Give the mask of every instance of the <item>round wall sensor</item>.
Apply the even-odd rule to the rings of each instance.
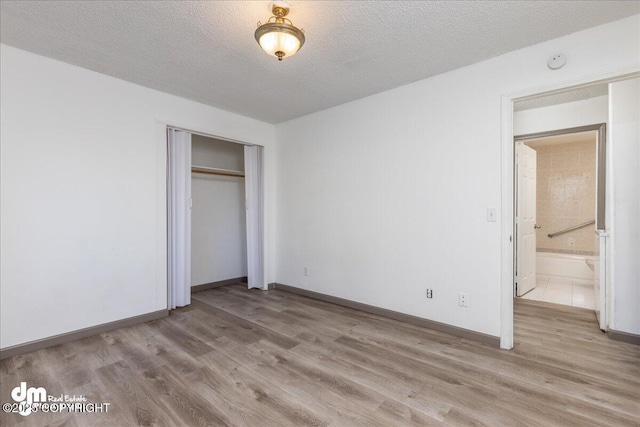
[[[556,70],[561,68],[565,65],[567,60],[565,55],[561,53],[554,55],[548,60],[548,67],[553,70]]]

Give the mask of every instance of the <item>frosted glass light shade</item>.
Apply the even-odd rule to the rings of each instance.
[[[304,33],[294,26],[286,23],[269,23],[259,26],[255,33],[255,38],[259,44],[267,54],[277,56],[280,61],[284,57],[293,56],[302,46],[305,40]]]
[[[294,36],[288,33],[276,32],[270,32],[261,36],[259,42],[260,46],[270,55],[275,55],[275,52],[280,51],[284,52],[287,57],[294,55],[300,49],[300,41]]]

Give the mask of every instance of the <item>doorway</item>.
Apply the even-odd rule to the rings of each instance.
[[[604,270],[604,241],[600,241],[598,231],[603,232],[605,223],[606,165],[606,124],[594,125],[515,136],[515,196],[516,202],[515,225],[515,262],[514,295],[518,298],[589,309],[599,313],[605,304],[606,295],[601,295],[600,272]]]
[[[600,264],[606,266],[594,276],[600,279],[600,292],[606,294],[604,310],[599,314],[600,329],[606,330],[610,338],[622,340],[640,333],[640,314],[637,310],[637,302],[640,298],[638,289],[628,285],[639,281],[636,261],[640,253],[638,203],[637,179],[638,163],[638,129],[640,81],[638,71],[618,70],[595,77],[549,87],[544,90],[529,90],[502,96],[502,214],[501,325],[501,349],[511,349],[514,345],[514,315],[515,235],[514,222],[515,216],[514,135],[526,135],[544,130],[540,129],[524,131],[516,125],[514,107],[523,102],[542,103],[547,106],[557,103],[547,101],[555,96],[564,98],[567,93],[584,89],[588,90],[598,85],[606,85],[608,90],[605,119],[594,119],[593,112],[585,109],[570,117],[571,125],[560,126],[556,120],[550,120],[557,126],[547,126],[546,129],[562,129],[589,123],[607,123],[607,137],[614,142],[608,145],[606,162],[608,167],[606,202],[606,231],[598,223],[600,246],[604,250],[600,254],[600,263],[596,263],[596,270]],[[541,124],[534,117],[530,116],[529,124]],[[556,114],[556,119],[564,116]]]
[[[192,285],[199,290],[229,284],[231,280],[247,278],[248,287],[264,289],[263,186],[263,147],[251,145],[177,128],[166,127],[167,162],[167,222],[168,308],[172,309],[190,304]],[[226,256],[233,253],[237,259],[230,263]],[[211,283],[198,283],[208,278],[216,278]],[[227,279],[228,273],[236,277]]]

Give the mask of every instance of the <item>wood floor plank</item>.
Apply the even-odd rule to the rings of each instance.
[[[199,309],[192,314],[205,322],[212,328],[219,332],[220,335],[230,338],[242,344],[249,344],[257,341],[263,337],[263,336],[256,331],[250,328],[245,328],[225,318],[219,317],[216,315],[221,311],[212,305],[194,299],[191,304]]]
[[[189,312],[171,312],[172,320],[174,320],[174,324],[184,330],[188,331],[202,341],[210,345],[218,338],[222,336],[221,332],[211,327],[211,325],[197,316],[194,316],[193,310]]]
[[[164,363],[162,359],[152,352],[144,345],[136,331],[137,328],[132,327],[117,330],[102,334],[103,339],[122,357],[122,360],[126,360],[128,365],[135,369],[136,371],[141,372],[160,366]]]
[[[126,410],[126,416],[130,425],[157,426],[161,425],[160,419],[162,412],[152,397],[149,389],[142,386],[136,377],[135,371],[128,366],[125,362],[119,362],[100,368],[96,370],[97,374],[104,385],[111,390],[116,391],[111,393],[113,401],[111,402],[115,408],[119,407]],[[174,424],[180,421],[176,417],[172,421]]]
[[[233,357],[257,375],[263,375],[272,380],[277,380],[280,387],[304,402],[306,406],[324,414],[330,421],[329,425],[379,426],[391,425],[384,419],[380,419],[371,414],[370,410],[360,405],[350,397],[345,399],[344,394],[350,387],[343,382],[330,389],[309,381],[305,373],[292,370],[290,365],[281,356],[277,347],[261,348],[261,343],[253,343],[240,349],[233,343],[221,341],[220,350]],[[373,399],[367,400],[367,394],[362,392],[357,396],[360,403],[364,402],[365,406],[373,407]]]
[[[7,402],[13,402],[11,395],[11,391],[14,387],[19,386],[22,381],[26,382],[28,387],[32,386],[43,387],[48,391],[61,389],[59,378],[51,373],[47,366],[47,362],[49,349],[45,349],[13,357],[10,362],[12,365],[12,374],[5,376],[4,369],[0,370],[0,387],[2,390],[0,394],[3,404]],[[57,414],[40,412],[24,417],[16,413],[7,413],[3,410],[0,414],[0,425],[4,426],[6,425],[37,426],[64,422],[68,422],[69,417],[67,413],[61,416]],[[7,360],[0,361],[0,363],[5,364]]]
[[[80,355],[84,365],[85,365],[92,369],[97,369],[104,366],[107,366],[122,360],[122,356],[117,352],[105,341],[101,335],[96,335],[65,344],[64,347],[68,347],[70,352]]]
[[[191,387],[184,385],[180,374],[176,374],[169,366],[165,365],[159,368],[152,369],[143,373],[142,378],[144,382],[162,404],[165,412],[169,413],[171,418],[179,419],[178,425],[205,427],[212,426],[231,426],[235,424],[217,407],[211,405],[198,394],[194,393]]]
[[[131,416],[133,409],[137,409],[135,406],[136,400],[127,399],[117,400],[123,391],[119,386],[103,382],[103,378],[97,370],[94,374],[94,380],[88,384],[72,389],[62,389],[64,394],[72,396],[86,396],[88,401],[92,403],[109,403],[108,411],[99,413],[92,412],[74,413],[74,418],[78,426],[84,426],[91,427],[95,426],[134,425],[154,425],[144,423],[148,418],[141,414],[136,418]],[[147,396],[151,401],[151,396],[147,394]],[[117,362],[117,364],[122,364],[125,362]],[[136,379],[132,375],[131,380]]]
[[[180,348],[193,357],[197,357],[206,353],[212,351],[212,347],[189,332],[176,326],[176,324],[168,319],[160,319],[153,322],[156,322],[155,326],[165,338],[172,342],[175,346]]]
[[[23,417],[17,414],[0,413],[1,426],[263,426],[473,426],[640,426],[640,347],[611,340],[598,329],[593,311],[520,300],[514,302],[514,350],[505,351],[454,336],[343,307],[276,290],[248,290],[244,284],[221,287],[194,294],[190,306],[172,311],[169,317],[0,361],[0,399],[11,402],[11,390],[23,380],[31,386],[44,386],[50,394],[84,394],[90,402],[111,402],[109,413],[38,413]]]
[[[305,409],[313,412],[322,414],[322,423],[332,423],[336,421],[345,425],[358,425],[357,419],[355,419],[347,413],[342,413],[334,411],[316,399],[310,399],[308,395],[303,393],[298,393],[290,387],[282,375],[280,370],[273,367],[276,361],[274,358],[272,361],[265,360],[265,355],[256,354],[251,348],[246,348],[224,337],[219,340],[218,350],[226,356],[233,359],[242,369],[244,369],[260,381],[265,381],[277,387],[290,398],[302,405]],[[213,357],[213,354],[206,356]]]
[[[184,348],[175,345],[175,342],[167,338],[162,333],[154,334],[153,328],[147,325],[140,325],[145,327],[149,331],[142,331],[138,336],[139,343],[145,346],[146,351],[155,356],[157,360],[160,360],[160,364],[166,364],[171,365],[174,370],[184,373],[191,372],[201,367],[201,363]],[[201,337],[195,336],[199,339]]]
[[[380,373],[384,376],[382,381],[378,380],[378,386],[388,388],[387,384],[394,382],[399,382],[412,385],[414,392],[408,396],[417,404],[416,396],[424,396],[431,402],[439,402],[441,406],[447,405],[450,409],[460,405],[472,410],[475,421],[479,423],[510,425],[517,421],[518,415],[511,410],[510,405],[501,403],[498,394],[490,387],[486,387],[470,379],[468,375],[453,375],[449,372],[438,367],[427,364],[417,364],[412,360],[401,355],[385,354],[369,351],[353,343],[341,347],[340,342],[344,343],[343,336],[336,344],[324,343],[324,347],[330,348],[333,353],[330,358],[347,360],[359,365],[370,367],[376,372]],[[476,391],[468,394],[468,389]],[[446,418],[445,412],[442,417]]]
[[[456,364],[470,364],[478,368],[491,372],[499,369],[500,373],[512,378],[517,378],[532,384],[542,384],[545,389],[558,391],[567,390],[569,395],[594,403],[607,406],[613,409],[631,414],[640,413],[640,403],[634,386],[622,390],[618,382],[596,378],[586,374],[546,365],[524,358],[517,358],[501,355],[497,358],[491,349],[478,348],[472,353],[455,345],[441,346],[431,344],[427,346],[415,345],[398,341],[394,335],[386,336],[378,332],[370,335],[359,330],[360,338],[370,343],[419,360],[432,362],[438,360],[442,363],[448,363],[455,368]],[[613,401],[609,398],[613,395],[617,396]]]
[[[314,338],[298,346],[292,351],[309,360],[314,359],[315,363],[330,371],[339,372],[347,378],[366,387],[377,390],[389,398],[380,406],[397,411],[406,411],[410,408],[427,417],[429,422],[435,421],[442,421],[447,413],[453,405],[437,394],[421,393],[416,392],[424,386],[423,382],[399,381],[401,376],[395,377],[382,369],[373,369],[374,365],[363,363],[369,360],[351,356],[347,354],[342,354],[326,345],[323,341]],[[391,400],[401,405],[391,405]],[[425,419],[424,424],[429,424]]]
[[[276,417],[276,425],[286,424],[296,426],[322,426],[328,424],[323,419],[323,415],[308,408],[294,396],[287,393],[278,386],[267,381],[260,376],[253,373],[223,353],[215,351],[201,357],[207,368],[211,370],[212,375],[208,375],[206,383],[212,386],[222,378],[226,378],[231,386],[227,388],[227,393],[234,396],[238,402],[245,402],[253,405],[263,413],[267,413]]]
[[[520,402],[526,401],[531,395],[541,400],[549,399],[547,412],[540,417],[549,416],[549,422],[561,420],[566,426],[575,421],[575,425],[589,425],[592,418],[601,415],[596,411],[592,411],[590,405],[577,399],[572,399],[572,395],[563,396],[557,402],[551,399],[552,392],[546,387],[536,386],[522,378],[506,375],[496,376],[495,369],[489,370],[468,361],[462,361],[449,357],[444,357],[431,353],[421,352],[411,347],[397,344],[388,349],[378,343],[373,343],[365,338],[357,340],[352,338],[344,337],[336,341],[362,352],[376,354],[379,360],[384,354],[391,361],[401,358],[403,367],[407,367],[432,366],[444,379],[448,375],[467,389],[474,389],[483,390],[483,395],[490,396],[495,400],[495,404],[503,404],[504,408],[517,408],[521,412],[536,408],[523,407]],[[601,421],[620,420],[628,422],[628,418],[613,411],[606,411],[606,418]],[[623,410],[636,407],[636,402],[627,400],[622,405]],[[582,383],[568,385],[582,387]],[[612,402],[599,401],[600,405]],[[509,394],[501,393],[504,389],[508,390]],[[437,374],[429,373],[431,377]],[[591,417],[584,417],[587,413]],[[606,395],[600,394],[601,398]],[[567,414],[572,411],[572,415]]]
[[[253,331],[262,339],[268,340],[285,349],[289,349],[297,345],[298,342],[284,335],[280,334],[251,321],[242,318],[212,306],[202,301],[203,306],[198,306],[213,313],[217,319],[221,319],[226,321],[230,324],[233,324],[248,331]],[[208,305],[205,309],[204,305]]]

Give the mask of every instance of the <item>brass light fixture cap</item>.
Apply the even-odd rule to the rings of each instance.
[[[273,1],[268,5],[271,10],[274,16],[278,17],[282,17],[286,16],[289,12],[290,10],[290,6],[288,2],[280,0],[275,0],[277,1]]]

